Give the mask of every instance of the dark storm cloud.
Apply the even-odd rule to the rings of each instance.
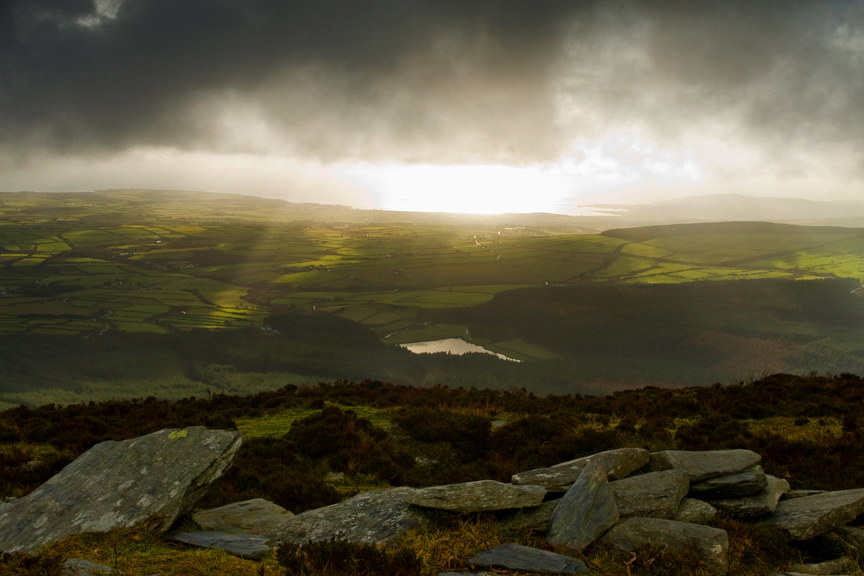
[[[778,157],[780,144],[864,146],[864,10],[858,2],[811,1],[709,2],[418,0],[367,1],[137,0],[95,2],[25,0],[2,4],[0,135],[5,150],[98,155],[146,145],[189,150],[289,154],[328,160],[505,161],[516,162],[555,159],[574,137],[599,137],[612,127],[637,127],[673,142],[701,123],[721,120],[730,132]]]

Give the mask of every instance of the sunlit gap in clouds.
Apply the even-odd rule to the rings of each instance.
[[[556,162],[517,165],[495,164],[415,164],[399,162],[366,163],[345,161],[330,163],[289,155],[236,154],[156,148],[139,148],[102,159],[72,158],[52,159],[51,170],[36,171],[31,168],[41,164],[36,158],[28,165],[17,167],[0,158],[0,190],[60,190],[123,188],[127,187],[240,193],[299,202],[348,205],[355,208],[485,214],[546,212],[574,215],[594,214],[580,205],[660,197],[676,190],[692,194],[709,185],[714,172],[689,155],[661,149],[649,141],[630,135],[617,135],[602,140],[577,142]]]
[[[337,170],[341,177],[368,193],[379,207],[386,210],[448,212],[483,214],[543,212],[575,215],[594,214],[578,205],[602,200],[616,192],[666,184],[697,183],[705,179],[704,171],[696,162],[673,153],[659,151],[650,143],[638,139],[618,137],[591,144],[579,143],[571,154],[554,163],[519,166],[480,164],[437,165],[431,164],[361,164],[342,166]]]

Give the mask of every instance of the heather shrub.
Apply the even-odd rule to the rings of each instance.
[[[329,540],[310,542],[301,545],[290,543],[281,544],[276,552],[277,562],[292,576],[396,576],[417,576],[421,572],[422,564],[417,555],[409,549],[403,548],[392,550],[376,547],[370,544],[355,544],[341,539],[333,538]]]
[[[412,438],[422,442],[448,442],[463,462],[471,461],[485,456],[488,450],[491,424],[488,418],[477,416],[461,414],[457,412],[416,408],[410,408],[397,413],[392,420]]]
[[[637,548],[627,562],[628,572],[631,576],[666,576],[672,574],[689,574],[696,575],[709,574],[710,570],[704,561],[699,551],[694,547],[686,547],[681,550],[673,550],[662,546],[648,545]]]
[[[64,563],[66,559],[61,555],[53,553],[46,553],[38,555],[31,555],[17,552],[15,553],[0,553],[0,574],[7,576],[61,576]]]
[[[322,471],[300,453],[295,443],[284,438],[251,438],[242,445],[232,465],[205,497],[202,506],[215,506],[258,497],[267,499],[295,513],[335,503],[341,499],[334,488],[325,482]]]

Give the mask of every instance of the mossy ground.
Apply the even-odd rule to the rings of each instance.
[[[570,555],[585,562],[593,576],[709,576],[710,572],[692,552],[681,554],[658,548],[648,548],[631,555],[596,542],[580,554],[551,546],[539,535],[505,529],[490,515],[463,517],[445,515],[433,520],[428,527],[409,531],[394,547],[410,550],[419,557],[422,567],[418,576],[432,576],[442,571],[463,571],[471,565],[466,560],[478,552],[509,542]],[[261,561],[244,560],[220,551],[193,549],[171,543],[144,531],[126,530],[102,534],[70,537],[43,551],[40,555],[83,558],[115,568],[117,576],[148,576],[154,574],[165,576],[291,576],[291,572],[280,566],[272,552]],[[826,560],[825,554],[843,553],[836,546],[827,551],[814,546],[809,549],[797,547],[778,534],[764,528],[727,519],[719,519],[714,525],[729,533],[729,576],[763,576],[789,571],[796,562]],[[851,576],[864,576],[860,557],[853,555],[853,563],[843,573]],[[328,576],[325,569],[308,576]]]

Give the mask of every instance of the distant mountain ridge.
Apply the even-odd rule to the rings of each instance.
[[[864,227],[864,200],[854,200],[816,201],[797,198],[771,198],[734,194],[718,194],[703,196],[695,196],[649,204],[628,205],[618,204],[603,204],[582,206],[608,215],[611,219],[619,219],[627,222],[626,226],[632,226],[634,222],[649,223],[690,223],[714,221],[762,221],[808,225],[825,225],[849,227]]]
[[[174,190],[112,189],[87,192],[0,192],[0,220],[16,220],[30,218],[35,210],[46,218],[75,218],[86,212],[86,207],[98,204],[100,213],[109,214],[114,219],[133,221],[147,212],[169,217],[188,218],[194,213],[196,219],[229,220],[241,219],[259,222],[342,224],[399,224],[458,226],[483,225],[505,228],[523,227],[569,234],[590,234],[612,229],[674,224],[739,221],[758,221],[813,226],[864,227],[864,200],[815,201],[796,198],[769,198],[735,194],[695,196],[649,204],[598,204],[578,206],[580,215],[539,212],[529,213],[475,214],[449,212],[417,212],[364,209],[332,204],[300,203],[251,195]],[[195,212],[176,213],[182,204],[195,205]]]

